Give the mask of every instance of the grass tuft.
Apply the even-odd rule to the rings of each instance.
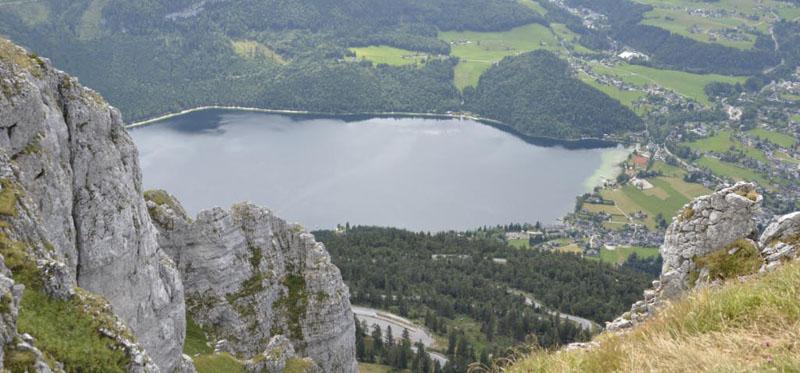
[[[246,371],[243,363],[227,353],[203,355],[194,358],[194,363],[198,373],[243,373]]]
[[[708,280],[723,280],[733,278],[737,276],[755,273],[763,265],[763,260],[758,249],[748,240],[744,239],[740,239],[723,248],[703,256],[694,259],[697,270],[704,269],[708,270]]]

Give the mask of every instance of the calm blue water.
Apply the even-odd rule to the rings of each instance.
[[[277,215],[311,229],[334,227],[339,223],[392,226],[431,231],[474,228],[485,225],[540,221],[551,223],[573,209],[575,196],[588,190],[587,180],[598,170],[614,149],[569,150],[559,147],[534,146],[500,130],[472,121],[407,118],[378,118],[347,122],[342,119],[297,117],[230,110],[209,110],[184,115],[130,131],[139,148],[145,187],[166,189],[177,196],[191,214],[215,206],[227,207],[238,201],[249,201],[271,208]]]

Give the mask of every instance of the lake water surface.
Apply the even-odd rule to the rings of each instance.
[[[248,201],[268,207],[279,216],[311,229],[335,227],[338,223],[391,226],[430,231],[461,229],[514,222],[535,222],[552,223],[573,209],[576,196],[589,190],[603,177],[613,177],[615,165],[626,157],[627,151],[620,148],[569,150],[559,146],[545,147],[532,145],[508,133],[474,121],[413,118],[375,118],[353,121],[228,110],[206,110],[183,115],[130,131],[139,149],[145,187],[165,189],[178,197],[191,215],[214,206],[227,207],[236,202]]]

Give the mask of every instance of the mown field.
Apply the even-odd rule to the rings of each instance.
[[[755,137],[760,138],[773,143],[779,146],[786,148],[792,147],[793,145],[797,143],[797,139],[792,136],[783,133],[772,131],[762,128],[757,128],[748,131],[747,133]]]
[[[720,131],[719,133],[713,136],[682,144],[691,148],[696,151],[707,152],[723,153],[733,149],[743,152],[747,157],[764,162],[769,162],[766,156],[761,150],[746,146],[732,137],[732,131]],[[775,137],[777,133],[771,133],[770,136]]]
[[[800,9],[786,2],[770,0],[757,1],[753,0],[730,0],[708,1],[680,0],[634,0],[640,3],[652,5],[655,9],[645,14],[645,20],[641,23],[662,28],[674,33],[702,42],[711,43],[742,49],[749,49],[753,47],[758,33],[768,34],[770,25],[775,22],[775,14],[784,19],[794,19],[800,16]],[[732,38],[724,37],[720,31],[738,29],[737,37]],[[710,16],[703,16],[696,10],[701,10]]]
[[[593,71],[605,75],[614,76],[634,86],[645,87],[654,84],[673,91],[680,95],[694,100],[705,105],[711,104],[703,89],[710,82],[744,83],[746,77],[736,77],[713,74],[698,74],[669,70],[658,69],[644,66],[622,63],[612,66],[594,62],[592,66]]]
[[[385,64],[398,66],[403,65],[418,64],[426,60],[429,56],[424,53],[386,46],[368,46],[370,47],[350,48],[348,49],[355,53],[358,60],[369,60],[376,64]]]
[[[659,256],[659,248],[641,247],[615,247],[613,250],[604,248],[601,249],[598,257],[600,261],[612,264],[622,264],[634,253],[641,258],[647,258]]]
[[[443,32],[439,34],[439,38],[451,44],[451,55],[458,57],[460,61],[455,70],[455,84],[459,89],[477,85],[480,75],[495,63],[500,61],[503,57],[511,56],[538,49],[547,49],[553,51],[558,51],[560,47],[557,38],[549,28],[539,24],[532,24],[512,29],[506,32]]]
[[[605,189],[600,192],[604,199],[614,201],[615,205],[587,204],[582,207],[593,213],[605,212],[611,215],[611,219],[605,223],[606,228],[619,229],[626,223],[633,222],[643,224],[651,228],[656,228],[656,216],[661,214],[667,222],[690,200],[698,196],[710,193],[708,189],[700,184],[683,181],[684,171],[676,167],[670,166],[661,162],[655,162],[651,169],[662,171],[663,176],[646,179],[654,188],[641,190],[634,186],[629,184],[613,189]],[[638,212],[644,212],[647,216],[643,219],[634,219],[632,215]]]

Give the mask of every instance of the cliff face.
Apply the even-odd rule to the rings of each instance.
[[[137,151],[122,126],[119,111],[108,106],[96,93],[82,87],[72,78],[52,68],[48,62],[0,39],[0,147],[19,170],[17,181],[31,199],[31,211],[41,220],[40,232],[55,256],[65,263],[66,279],[80,287],[105,297],[162,369],[171,372],[180,365],[185,326],[183,288],[179,275],[168,257],[162,254],[157,245],[156,232],[151,223],[142,196]]]
[[[164,191],[147,192],[149,212],[160,232],[159,243],[175,262],[183,276],[189,314],[219,342],[218,347],[250,358],[264,352],[272,338],[282,335],[287,337],[298,355],[312,358],[324,372],[357,372],[354,347],[354,323],[349,301],[349,291],[342,281],[339,270],[331,263],[329,255],[321,244],[299,226],[286,223],[267,210],[250,204],[236,204],[228,211],[218,208],[201,212],[193,221],[188,218],[178,202]]]
[[[731,187],[723,189],[707,196],[700,197],[686,205],[667,230],[661,252],[664,261],[661,278],[662,291],[668,297],[678,295],[691,287],[691,272],[699,269],[695,259],[721,249],[741,239],[755,238],[756,223],[754,217],[763,198],[755,191],[755,184],[740,183]]]

